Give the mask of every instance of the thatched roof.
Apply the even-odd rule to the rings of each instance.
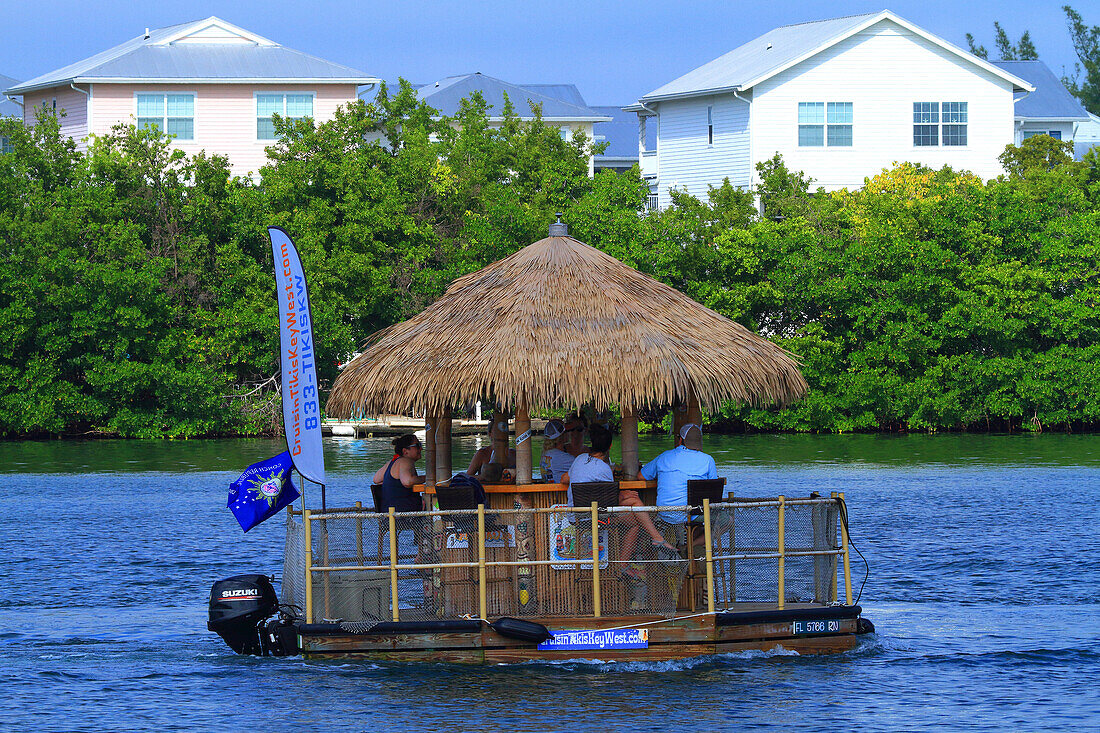
[[[442,296],[419,315],[374,334],[363,353],[351,361],[336,380],[326,408],[328,415],[345,418],[358,413],[419,412],[467,404],[490,394],[502,405],[514,405],[523,396],[530,407],[578,406],[589,403],[602,410],[613,403],[660,407],[686,398],[692,387],[702,406],[712,410],[726,400],[754,403],[786,403],[802,397],[808,389],[794,360],[782,348],[604,253],[567,236],[549,236],[481,270],[457,279]]]

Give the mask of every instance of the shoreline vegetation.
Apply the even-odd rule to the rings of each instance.
[[[760,186],[751,192],[726,184],[708,191],[678,191],[667,210],[646,213],[647,187],[636,172],[587,175],[589,142],[579,133],[567,140],[540,119],[522,122],[506,107],[502,126],[491,126],[484,100],[471,97],[454,118],[437,118],[404,82],[395,90],[383,88],[375,102],[344,107],[331,122],[275,120],[280,139],[269,149],[269,163],[252,178],[232,178],[225,158],[173,151],[159,132],[123,126],[80,147],[60,134],[56,118],[44,110],[32,129],[13,119],[0,120],[11,151],[0,156],[0,437],[95,437],[174,438],[279,434],[277,309],[266,226],[280,225],[293,235],[310,281],[320,380],[328,384],[369,334],[421,311],[453,281],[543,237],[559,210],[572,235],[785,347],[799,358],[811,394],[790,408],[728,405],[706,419],[713,432],[996,432],[1097,430],[1100,418],[1100,153],[1074,163],[1070,145],[1041,135],[1004,150],[1005,175],[987,182],[965,172],[901,163],[870,178],[859,191],[824,192],[777,157],[758,165]],[[642,413],[656,429],[668,416]]]

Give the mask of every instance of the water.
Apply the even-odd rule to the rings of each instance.
[[[851,653],[825,657],[751,653],[661,664],[531,664],[503,667],[324,662],[237,657],[205,628],[207,594],[212,581],[235,573],[280,570],[282,531],[273,521],[243,536],[225,505],[226,485],[249,463],[281,451],[278,441],[0,443],[0,477],[8,510],[0,525],[0,700],[0,730],[445,730],[820,730],[1096,730],[1100,725],[1100,436],[1034,436],[788,436],[708,437],[708,446],[736,494],[766,496],[844,490],[850,507],[852,540],[872,564],[860,603],[879,630]],[[327,441],[330,503],[369,502],[370,475],[390,453],[384,440]],[[457,441],[456,468],[474,452],[476,438]],[[643,458],[664,449],[667,439],[644,439]],[[856,557],[852,570],[857,589],[864,573]]]

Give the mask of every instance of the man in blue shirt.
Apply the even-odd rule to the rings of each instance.
[[[715,460],[709,455],[702,452],[702,434],[700,425],[689,423],[682,427],[677,438],[677,447],[664,452],[642,467],[640,474],[647,480],[657,480],[657,506],[683,506],[687,504],[687,480],[718,478]],[[685,521],[685,513],[675,512],[663,512],[658,515],[665,521],[672,523]]]

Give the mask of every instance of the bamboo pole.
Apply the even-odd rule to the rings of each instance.
[[[590,508],[591,514],[591,525],[592,539],[591,543],[592,551],[592,572],[593,606],[594,617],[598,619],[601,615],[601,588],[600,581],[599,546],[598,502],[593,501]]]
[[[485,535],[485,504],[479,504],[477,509],[478,525],[478,565],[479,617],[486,620],[488,615],[487,602],[487,581]]]
[[[838,576],[835,556],[830,562],[831,574],[830,600],[835,602],[838,598],[837,577]],[[832,534],[830,538],[830,544],[835,541],[836,537],[834,524]],[[831,492],[831,498],[835,500],[839,497],[836,491]]]
[[[778,540],[777,544],[778,558],[778,608],[783,610],[785,603],[785,530],[784,526],[785,516],[785,497],[781,494],[778,498],[779,503],[778,508]]]
[[[714,613],[715,609],[714,598],[714,577],[713,564],[712,533],[710,513],[710,502],[708,498],[703,498],[703,505],[704,532],[705,546],[706,577],[707,597],[707,609],[708,613]]]
[[[356,536],[357,558],[360,564],[364,564],[363,541],[363,529],[362,516],[360,515],[356,517]],[[358,511],[362,509],[362,501],[356,501],[355,506]]]
[[[701,408],[696,391],[692,387],[689,392],[686,407],[686,413],[687,423],[691,423],[702,426],[702,417]]]
[[[329,535],[327,525],[327,519],[321,519],[323,562],[324,566],[329,566],[330,562],[329,547]],[[331,605],[329,576],[327,574],[323,576],[323,593],[325,614],[324,618],[332,618],[333,616]]]
[[[304,534],[305,594],[305,614],[307,623],[313,623],[312,592],[312,572],[311,568],[312,564],[311,530],[310,523],[310,510],[303,508],[302,514],[303,518]]]
[[[846,506],[844,503],[844,492],[839,492],[838,495],[841,505],[840,517],[841,521],[841,529],[846,600],[846,604],[849,606],[853,605],[850,567],[849,556],[849,542],[847,524],[847,517]]]
[[[395,509],[391,506],[388,511],[388,518],[390,539],[390,572],[391,594],[392,616],[392,621],[399,621],[398,571],[397,572],[398,558],[398,546],[395,513]]]
[[[434,486],[436,482],[436,442],[437,430],[439,423],[439,418],[437,414],[433,412],[428,412],[425,416],[425,433],[424,446],[425,468],[425,486]]]
[[[516,484],[532,484],[533,474],[532,440],[530,433],[530,419],[528,407],[525,398],[520,398],[517,405],[515,417],[516,450],[517,454],[516,469]]]
[[[638,418],[636,408],[632,405],[623,405],[622,410],[621,447],[623,474],[627,478],[638,476],[640,467],[638,444]]]
[[[678,400],[673,403],[673,433],[672,437],[674,446],[679,438],[679,434],[682,427],[688,422],[687,417],[687,403],[683,400]]]
[[[436,443],[435,466],[436,483],[445,483],[449,481],[452,475],[452,447],[451,443],[452,425],[450,408],[444,408],[436,417],[438,421],[435,432]]]

